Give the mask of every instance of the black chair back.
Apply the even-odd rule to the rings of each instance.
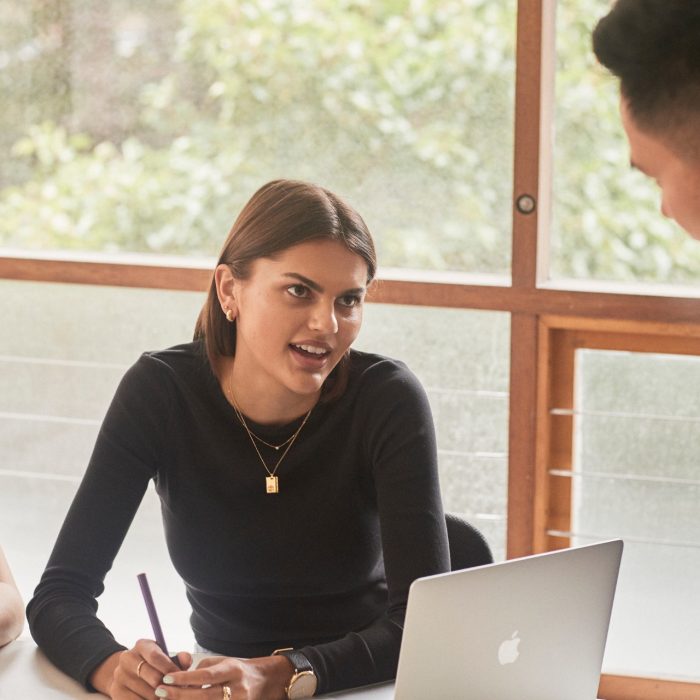
[[[451,561],[451,567],[452,571],[493,563],[493,555],[487,541],[479,530],[465,520],[451,513],[445,513]]]

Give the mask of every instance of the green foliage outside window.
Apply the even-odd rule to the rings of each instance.
[[[558,0],[557,9],[556,135],[555,145],[553,247],[553,276],[564,277],[671,282],[696,282],[700,274],[700,246],[672,222],[663,218],[659,211],[660,195],[655,184],[640,173],[630,168],[628,149],[619,117],[619,97],[617,81],[598,65],[590,47],[590,33],[597,20],[609,10],[609,0]]]
[[[0,28],[0,99],[10,107],[0,115],[0,244],[9,247],[214,255],[240,207],[260,184],[275,177],[310,179],[342,193],[362,212],[376,236],[382,265],[507,273],[510,259],[515,3],[480,0],[154,0],[150,1],[0,0],[0,13],[7,19]],[[591,69],[586,25],[567,22],[567,41],[560,52],[560,91],[555,192],[555,272],[567,276],[681,280],[697,272],[700,255],[648,206],[637,205],[644,183],[620,164],[626,156],[617,121],[614,85]],[[600,1],[576,2],[576,17],[595,18]]]

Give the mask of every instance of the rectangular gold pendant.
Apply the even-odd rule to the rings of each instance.
[[[279,492],[278,477],[274,476],[267,476],[266,479],[266,493],[271,494],[275,494]]]

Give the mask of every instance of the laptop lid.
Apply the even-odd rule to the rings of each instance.
[[[612,540],[419,579],[413,583],[410,590],[396,682],[396,700],[573,700],[595,700],[597,694],[604,651],[623,546],[622,540]]]

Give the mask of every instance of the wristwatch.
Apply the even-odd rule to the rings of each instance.
[[[277,649],[271,655],[281,655],[286,657],[291,663],[294,668],[294,672],[288,684],[285,688],[286,696],[289,700],[294,700],[312,697],[315,693],[317,686],[317,680],[311,664],[304,654],[291,648]]]

